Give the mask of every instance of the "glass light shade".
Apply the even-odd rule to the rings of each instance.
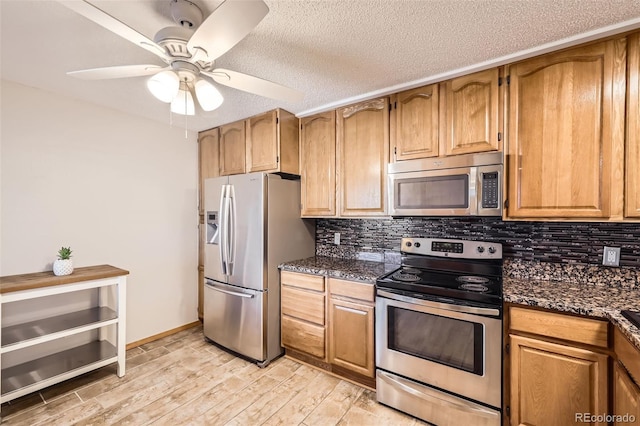
[[[172,71],[166,70],[156,74],[147,80],[147,86],[150,92],[159,100],[163,102],[168,103],[172,101],[178,93],[180,82],[178,75]]]
[[[195,115],[195,107],[193,98],[188,88],[179,90],[177,95],[171,102],[171,111],[178,114],[185,115]]]
[[[203,79],[198,79],[195,84],[195,91],[196,97],[199,103],[203,110],[208,111],[212,111],[219,107],[223,102],[224,98],[223,97],[214,85]]]

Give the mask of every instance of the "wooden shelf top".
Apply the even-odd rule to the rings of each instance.
[[[66,284],[84,281],[94,280],[119,276],[128,275],[129,271],[121,269],[108,265],[99,265],[94,266],[75,268],[72,274],[64,276],[55,276],[52,271],[41,272],[8,276],[0,277],[0,294]]]

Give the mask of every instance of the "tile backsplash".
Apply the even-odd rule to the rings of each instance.
[[[626,223],[524,222],[503,221],[497,218],[448,217],[442,218],[409,217],[393,219],[317,219],[316,236],[316,253],[320,255],[379,260],[395,261],[399,255],[401,237],[420,237],[470,239],[498,242],[502,244],[505,259],[566,264],[601,265],[604,246],[621,247],[620,267],[640,268],[640,224]],[[340,245],[334,245],[334,235],[340,233]]]

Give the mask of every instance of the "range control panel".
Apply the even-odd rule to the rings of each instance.
[[[502,259],[502,245],[499,243],[491,242],[460,240],[422,238],[403,238],[401,242],[401,252],[409,254],[415,254],[444,257],[450,257],[472,259]]]

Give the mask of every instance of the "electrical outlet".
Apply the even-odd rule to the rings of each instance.
[[[606,266],[611,266],[618,267],[620,260],[620,253],[621,249],[618,247],[609,247],[605,246],[603,253],[603,259],[602,264]]]
[[[336,245],[340,245],[340,233],[334,233],[334,244]]]

